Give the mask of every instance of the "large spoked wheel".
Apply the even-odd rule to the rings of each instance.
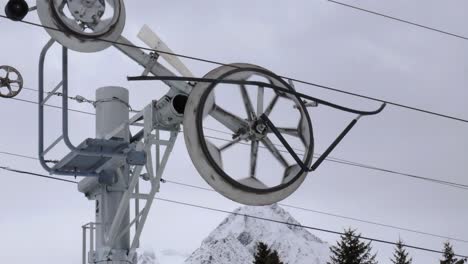
[[[95,52],[100,51],[110,46],[120,37],[125,25],[125,9],[123,0],[37,0],[37,10],[42,24],[51,37],[67,48],[81,52]]]
[[[279,201],[287,197],[295,191],[305,179],[307,173],[300,168],[259,116],[266,114],[287,140],[293,145],[305,164],[310,166],[313,155],[313,137],[311,120],[302,100],[293,95],[283,93],[264,87],[240,84],[207,83],[199,82],[191,92],[185,109],[184,122],[184,136],[190,157],[201,176],[217,191],[231,200],[248,205],[268,205]],[[269,83],[285,89],[294,90],[288,83],[273,73],[256,65],[246,64],[232,64],[232,66],[222,66],[211,71],[204,78],[221,80],[254,81]]]
[[[22,76],[19,71],[14,68],[10,66],[0,66],[0,97],[9,98],[15,97],[15,96],[19,94],[23,87],[23,80]]]

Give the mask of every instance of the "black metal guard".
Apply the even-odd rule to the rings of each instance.
[[[127,81],[146,81],[150,80],[173,81],[200,82],[222,83],[244,85],[253,85],[270,88],[282,92],[294,95],[294,96],[307,99],[332,108],[351,113],[358,114],[359,116],[351,121],[348,125],[338,136],[326,150],[309,169],[298,156],[287,141],[281,134],[277,128],[264,113],[260,117],[276,136],[301,168],[304,171],[310,172],[315,171],[343,139],[355,125],[361,116],[365,116],[378,114],[386,107],[386,103],[384,103],[377,109],[373,111],[365,111],[348,108],[301,93],[268,83],[255,81],[244,81],[224,79],[214,79],[190,77],[168,76],[136,76],[134,77],[127,77]]]
[[[311,168],[308,168],[302,161],[294,151],[287,141],[281,134],[277,128],[265,114],[260,117],[276,136],[284,146],[297,163],[302,169],[304,171],[309,171],[307,172],[315,171],[320,165],[328,156],[342,140],[345,137],[358,121],[359,117],[352,120],[350,123],[340,134],[332,143],[327,149],[317,160],[312,166]]]
[[[172,81],[200,82],[223,83],[229,84],[248,85],[252,85],[265,87],[269,88],[285,93],[294,95],[298,97],[314,101],[322,105],[324,105],[343,111],[360,115],[365,116],[370,115],[374,115],[379,113],[385,108],[386,104],[382,104],[379,108],[373,111],[365,111],[353,109],[335,104],[327,101],[322,100],[317,98],[282,87],[280,87],[270,83],[255,81],[244,81],[224,79],[216,79],[202,78],[190,77],[168,76],[136,76],[132,77],[127,77],[127,81],[147,81],[151,80]]]

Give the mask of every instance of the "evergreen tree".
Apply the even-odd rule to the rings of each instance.
[[[409,254],[408,253],[404,248],[403,243],[400,238],[400,240],[397,242],[394,254],[394,259],[391,259],[392,263],[397,264],[411,264],[412,262],[412,258],[408,257]]]
[[[282,264],[284,263],[280,261],[277,251],[273,250],[270,249],[265,243],[261,242],[260,242],[256,245],[257,250],[254,256],[254,260],[253,264]]]
[[[256,246],[256,252],[254,256],[254,264],[264,264],[266,260],[271,253],[270,249],[268,247],[265,243],[261,242],[258,242]]]
[[[455,253],[454,253],[452,245],[448,241],[444,243],[444,247],[443,258],[440,262],[442,264],[455,264],[459,262],[463,263],[465,261],[461,260],[460,261],[456,258],[455,257]]]
[[[372,248],[371,246],[371,242],[366,243],[361,241],[361,234],[356,234],[356,230],[348,229],[341,237],[341,241],[338,241],[336,246],[329,247],[332,253],[331,261],[326,264],[377,264],[376,258],[376,254],[372,255],[371,252]]]

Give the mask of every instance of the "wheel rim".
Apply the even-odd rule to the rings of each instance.
[[[14,68],[10,66],[0,66],[0,97],[9,98],[15,97],[15,96],[19,94],[23,87],[23,80],[22,76],[19,72],[19,71]]]
[[[283,194],[277,199],[283,199],[293,192],[298,186],[297,181],[301,182],[306,173],[296,164],[288,161],[289,153],[279,149],[277,144],[273,143],[274,135],[265,126],[259,118],[261,114],[271,115],[280,99],[286,99],[294,102],[297,107],[297,111],[300,117],[299,124],[292,128],[279,128],[282,133],[298,137],[304,146],[303,163],[310,165],[313,153],[313,139],[312,128],[309,116],[302,101],[298,97],[276,93],[272,96],[272,100],[265,101],[268,88],[257,88],[256,104],[253,104],[246,87],[239,87],[243,105],[245,109],[245,119],[224,109],[214,98],[214,92],[218,86],[218,82],[208,85],[200,84],[204,90],[199,100],[200,107],[204,111],[197,111],[196,118],[196,126],[199,145],[205,161],[200,166],[198,158],[191,154],[192,159],[204,178],[214,187],[213,181],[219,180],[224,181],[233,188],[233,192],[240,191],[249,194],[256,194],[266,196],[281,192],[287,188],[291,193]],[[237,64],[233,67],[241,66],[240,69],[224,66],[213,75],[211,71],[207,76],[217,79],[244,80],[254,77],[261,77],[282,88],[294,89],[279,77],[268,71],[255,65],[243,64]],[[227,171],[223,157],[226,151],[243,141],[247,142],[250,148],[247,177],[236,175]],[[217,145],[211,141],[206,139],[206,135],[204,127],[204,121],[207,116],[212,117],[233,133],[233,139],[229,142]],[[258,167],[261,154],[260,150],[269,154],[276,162],[281,164],[282,169],[280,182],[276,183],[271,179],[266,179],[262,175],[262,170]],[[221,179],[211,179],[202,173],[201,166],[211,166],[215,173],[209,177]],[[222,190],[217,190],[229,198],[238,201],[230,191]],[[267,201],[275,201],[276,197],[268,197]],[[252,204],[252,201],[241,200],[242,203]],[[186,114],[193,109],[186,109]],[[193,138],[188,139],[186,133],[186,139],[193,141]],[[228,117],[222,120],[223,115]],[[191,101],[189,97],[189,106]]]
[[[37,0],[38,12],[41,22],[52,37],[67,48],[82,52],[94,52],[102,50],[108,47],[119,38],[123,30],[125,23],[125,8],[122,0]]]
[[[60,22],[65,28],[82,37],[91,38],[99,37],[109,33],[117,24],[121,13],[121,6],[119,1],[109,0],[110,6],[113,10],[112,17],[102,20],[106,9],[106,5],[104,0],[52,0],[52,10],[58,22]],[[89,29],[92,32],[85,32]]]

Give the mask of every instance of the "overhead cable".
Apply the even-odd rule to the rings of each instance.
[[[346,234],[343,232],[336,231],[317,227],[299,224],[262,217],[246,214],[219,209],[206,206],[189,203],[167,199],[161,198],[153,198],[156,200],[162,201],[175,204],[207,210],[239,216],[270,222],[296,227],[332,234],[344,236]],[[77,184],[79,182],[65,180],[58,178],[48,176],[34,173],[26,171],[10,169],[8,167],[4,167],[0,166],[0,169],[6,170],[23,174],[27,174],[33,176],[45,178],[52,180],[56,180],[69,183]],[[392,245],[396,246],[399,243],[386,240],[380,239],[363,236],[359,235],[355,235],[357,238],[374,242],[383,244]],[[412,249],[434,253],[443,254],[443,251],[422,247],[407,244],[403,244],[404,247]],[[463,255],[455,254],[455,256],[464,258],[468,258],[468,256]]]
[[[339,164],[370,170],[378,171],[414,179],[433,183],[446,186],[463,190],[468,190],[468,185],[459,183],[426,177],[408,173],[383,168],[375,166],[368,165],[334,157],[327,157],[326,161]],[[230,140],[214,136],[206,135],[207,138],[228,142],[232,141]],[[23,156],[20,154],[16,154],[9,152],[1,152],[0,150],[0,154],[15,156]],[[250,145],[239,141],[239,145],[250,146]],[[279,151],[285,153],[289,153],[285,150],[279,149]],[[298,154],[303,154],[302,150],[298,149],[294,149],[301,152],[302,152]],[[321,155],[319,154],[314,154],[315,158]],[[28,101],[29,103],[33,103],[37,104],[36,102]],[[86,113],[94,115],[94,114],[86,112],[82,113]],[[258,147],[265,148],[263,145]],[[54,106],[56,108],[60,108],[62,107]],[[83,111],[74,110],[78,112],[82,112]],[[204,129],[210,129],[209,127]],[[36,157],[31,159],[37,159]]]
[[[446,239],[463,243],[468,243],[468,240],[461,239],[422,231],[390,225],[362,219],[346,216],[320,211],[288,204],[278,203],[281,206],[314,213],[349,220],[384,227],[404,231],[417,234],[439,238]],[[2,169],[22,174],[30,175],[38,177],[72,183],[77,183],[79,182],[41,174],[21,170],[13,169],[6,167],[0,167]],[[198,189],[202,190],[216,193],[216,191],[212,189],[194,185],[179,182],[165,179],[161,179],[161,183],[167,183],[190,188]]]
[[[278,203],[278,205],[303,211],[318,214],[354,221],[372,225],[384,227],[408,232],[422,235],[451,240],[464,243],[468,243],[468,240],[459,239],[442,235],[430,233],[413,229],[406,228],[393,225],[386,224],[373,221],[365,220],[353,217],[345,216],[341,215],[312,209],[293,205],[282,203]],[[216,191],[212,189],[190,184],[180,182],[171,180],[163,179],[162,182],[189,188],[197,189],[216,193]]]
[[[383,103],[390,105],[415,111],[456,121],[468,123],[468,119],[461,118],[428,110],[411,106],[378,98],[364,95],[343,90],[307,81],[300,80],[295,78],[279,75],[279,77],[315,87],[332,91],[366,99]],[[204,59],[196,57],[154,49],[149,48],[136,45],[132,45],[115,41],[105,40],[107,39],[95,38],[101,41],[123,46],[154,52],[166,54],[180,57],[193,60],[214,64],[224,66],[236,67],[226,63],[216,62],[218,61]],[[26,24],[66,33],[61,30],[56,28],[45,26],[41,24],[33,22],[23,20],[18,22]],[[7,18],[7,15],[0,15],[0,17]]]
[[[468,40],[468,37],[467,37],[442,30],[420,24],[406,20],[392,16],[381,13],[360,7],[332,0],[326,0],[329,2],[343,6],[360,11],[375,15],[389,19],[407,24],[421,28],[439,33],[453,37],[459,38],[463,40]]]
[[[155,198],[155,200],[163,201],[167,202],[196,208],[223,213],[250,218],[287,225],[321,232],[344,236],[346,233],[322,228],[292,223],[263,217],[256,216],[219,209],[214,208],[200,205],[172,200],[160,198]],[[359,235],[355,235],[354,237],[378,243],[396,246],[399,243],[386,240],[373,238]],[[403,244],[403,247],[434,253],[443,254],[443,251],[441,251],[423,247],[415,246],[407,244]],[[455,256],[464,258],[468,258],[468,256],[463,255],[455,254]]]

